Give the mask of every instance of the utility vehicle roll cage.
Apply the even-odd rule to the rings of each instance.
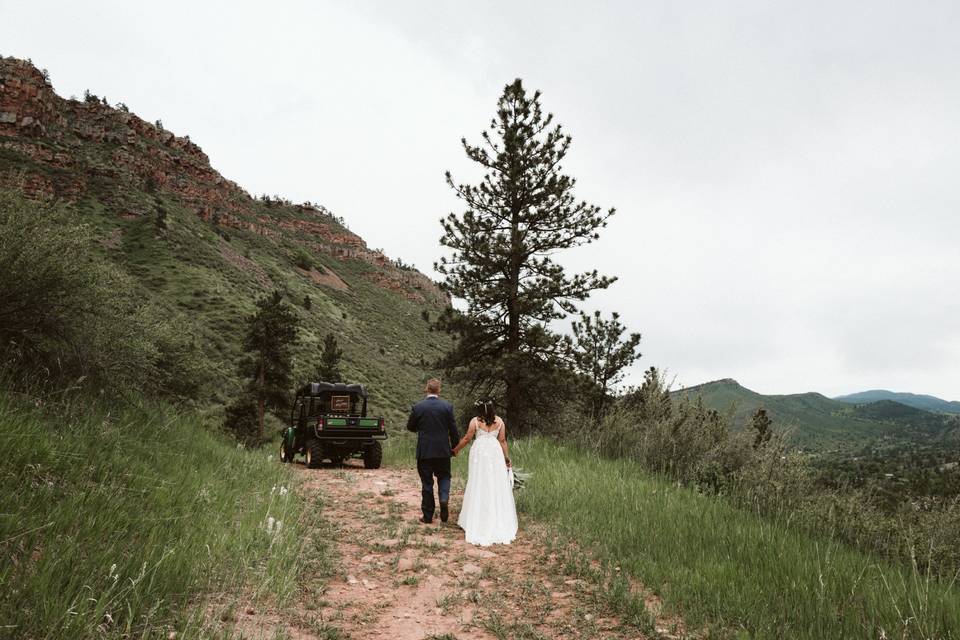
[[[298,409],[302,419],[323,415],[338,414],[365,417],[367,413],[368,394],[364,386],[360,384],[352,384],[320,382],[318,383],[309,383],[297,390],[295,399],[291,412],[291,425],[296,420]]]

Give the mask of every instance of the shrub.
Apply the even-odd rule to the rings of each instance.
[[[309,271],[314,268],[315,264],[313,256],[308,252],[301,248],[296,253],[294,259],[294,264],[302,269]]]
[[[240,395],[231,403],[227,405],[225,409],[224,428],[240,442],[248,446],[258,446],[260,442],[258,436],[258,412],[256,400],[252,395],[244,393]]]
[[[157,306],[127,274],[94,251],[94,237],[66,206],[47,201],[31,202],[15,191],[0,190],[0,351],[14,372],[43,380],[84,379],[121,395],[129,390],[193,395],[199,387],[204,367],[195,349],[185,341],[184,320]]]

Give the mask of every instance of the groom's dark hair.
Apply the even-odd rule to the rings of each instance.
[[[481,398],[476,401],[475,406],[477,413],[477,417],[481,418],[489,426],[494,424],[496,416],[494,408],[494,401],[490,398]]]

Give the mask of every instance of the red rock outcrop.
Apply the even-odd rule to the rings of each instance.
[[[319,251],[342,260],[361,260],[377,267],[377,275],[372,279],[380,286],[417,300],[427,297],[441,303],[448,299],[435,283],[419,272],[400,268],[379,251],[370,250],[362,238],[345,229],[332,214],[321,207],[308,203],[300,205],[263,198],[256,200],[234,182],[226,179],[211,167],[208,156],[187,136],[178,137],[158,124],[148,123],[123,107],[117,108],[90,94],[82,100],[64,99],[56,94],[46,74],[27,61],[0,57],[0,184],[17,185],[32,197],[49,196],[73,202],[93,194],[124,218],[143,214],[128,193],[155,192],[175,197],[185,207],[212,224],[272,237],[285,236],[314,251]],[[286,215],[269,216],[269,209],[282,206]]]

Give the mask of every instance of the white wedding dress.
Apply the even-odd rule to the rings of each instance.
[[[508,544],[516,537],[518,526],[513,490],[498,435],[504,424],[498,417],[492,431],[484,431],[485,423],[477,419],[476,436],[469,453],[468,476],[458,523],[465,532],[466,542],[477,545]]]

